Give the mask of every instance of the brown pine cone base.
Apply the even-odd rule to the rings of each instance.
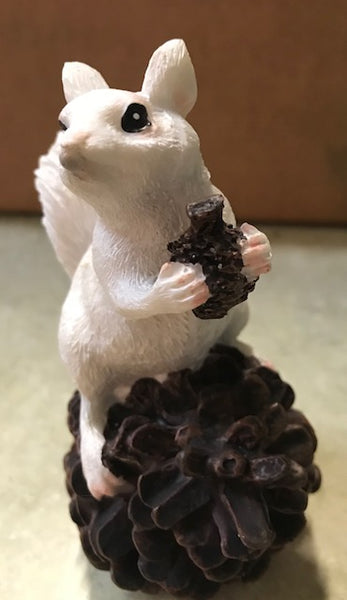
[[[102,461],[116,476],[121,476],[135,486],[132,494],[96,501],[89,493],[82,472],[79,451],[79,395],[77,391],[69,404],[68,427],[76,440],[64,461],[68,491],[71,497],[70,514],[79,529],[83,549],[90,562],[98,569],[109,570],[115,585],[128,590],[140,590],[153,593],[161,589],[175,595],[205,598],[212,596],[222,584],[236,579],[249,580],[258,578],[267,567],[272,553],[296,537],[304,526],[308,495],[320,487],[320,473],[313,460],[317,442],[313,429],[302,413],[292,408],[294,394],[290,386],[282,381],[277,373],[263,366],[253,357],[247,358],[235,349],[219,345],[212,349],[201,369],[195,372],[186,370],[171,374],[163,384],[147,377],[136,382],[124,404],[116,403],[109,410]]]

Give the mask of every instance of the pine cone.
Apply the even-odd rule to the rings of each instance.
[[[65,461],[71,516],[79,528],[83,548],[91,563],[97,568],[110,570],[113,581],[124,589],[154,592],[163,589],[173,594],[204,598],[213,595],[222,583],[237,579],[247,580],[257,578],[268,565],[271,554],[295,538],[304,526],[308,493],[318,490],[320,483],[319,469],[312,462],[317,442],[313,429],[303,414],[292,408],[294,394],[290,386],[282,381],[277,373],[244,356],[235,349],[218,345],[213,348],[199,371],[186,370],[170,374],[163,384],[149,378],[136,381],[124,404],[117,403],[109,410],[103,452],[103,463],[117,476],[122,476],[134,486],[134,493],[96,501],[89,493],[82,474],[76,426],[79,410],[78,395],[69,404],[69,423],[75,442]]]
[[[225,223],[222,218],[224,202],[222,195],[216,195],[203,202],[194,203],[187,205],[187,213],[191,221],[191,226],[179,239],[168,244],[168,249],[171,254],[171,261],[183,263],[201,264],[211,296],[204,304],[193,311],[196,316],[202,319],[214,319],[224,317],[231,308],[246,300],[250,292],[254,290],[256,281],[249,282],[241,272],[243,264],[240,248],[240,242],[246,239],[241,230]]]

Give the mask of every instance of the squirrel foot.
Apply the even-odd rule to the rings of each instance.
[[[95,469],[91,472],[85,474],[88,489],[92,495],[96,500],[100,500],[104,496],[114,496],[119,493],[124,492],[131,491],[132,486],[121,478],[115,477],[107,468],[100,464],[97,469]]]

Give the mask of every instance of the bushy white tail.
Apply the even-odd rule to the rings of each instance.
[[[58,258],[68,275],[72,277],[81,259],[91,242],[96,216],[94,209],[71,192],[63,183],[60,176],[60,169],[56,143],[54,143],[47,154],[40,158],[38,167],[35,172],[35,186],[38,192],[44,215],[42,221]]]

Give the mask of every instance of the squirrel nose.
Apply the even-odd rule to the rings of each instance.
[[[71,171],[74,171],[81,168],[84,161],[83,155],[83,151],[86,145],[87,140],[90,137],[88,132],[69,132],[68,136],[65,134],[63,139],[60,144],[59,160],[63,167]]]

